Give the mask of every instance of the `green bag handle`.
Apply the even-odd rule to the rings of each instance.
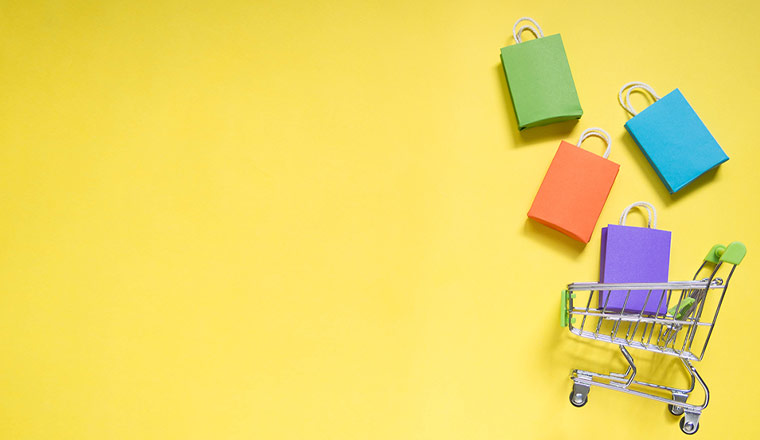
[[[746,246],[740,242],[733,242],[726,246],[718,244],[714,245],[705,258],[705,261],[715,264],[720,262],[724,262],[735,265],[740,264],[745,256],[747,251]]]
[[[570,322],[575,323],[575,318],[570,319],[569,300],[571,298],[575,298],[576,296],[574,293],[570,293],[566,290],[562,290],[561,295],[560,319],[560,323],[561,327],[567,327]]]

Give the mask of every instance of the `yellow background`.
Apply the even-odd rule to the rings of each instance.
[[[760,65],[757,2],[473,1],[116,1],[7,1],[0,8],[0,439],[347,439],[658,438],[683,438],[675,419],[657,402],[594,388],[583,410],[569,405],[570,368],[620,369],[624,366],[615,346],[583,343],[558,326],[558,293],[568,282],[594,280],[598,272],[599,230],[586,247],[526,219],[526,212],[561,139],[574,142],[583,129],[598,125],[613,134],[612,159],[622,166],[597,227],[616,222],[624,205],[646,199],[659,207],[659,227],[673,231],[672,278],[689,278],[711,244],[741,239],[750,252],[735,276],[704,362],[696,364],[714,393],[697,435],[705,439],[760,436],[753,405],[760,391],[756,337],[759,316],[760,206],[757,139]],[[623,129],[627,116],[615,101],[619,86],[630,80],[646,81],[662,94],[679,87],[732,159],[680,195],[672,198]],[[499,59],[499,49],[510,43],[513,20],[527,14],[537,19],[548,35],[561,32],[585,114],[579,122],[518,132]],[[683,379],[681,373],[663,373],[671,363],[649,359],[636,350],[644,378]],[[602,142],[590,139],[584,148],[601,153]],[[647,98],[636,93],[633,104],[642,109]],[[639,213],[629,223],[644,224]]]

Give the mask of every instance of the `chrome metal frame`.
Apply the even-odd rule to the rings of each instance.
[[[570,283],[562,300],[566,302],[568,320],[567,324],[570,332],[581,337],[618,345],[628,365],[626,372],[605,374],[577,369],[572,370],[573,390],[570,397],[574,406],[582,406],[586,403],[590,389],[595,386],[651,399],[668,405],[672,415],[684,415],[680,428],[689,435],[697,431],[702,411],[708,406],[710,395],[708,387],[691,362],[702,360],[714,328],[728,285],[737,265],[732,266],[725,281],[716,276],[724,263],[718,262],[707,278],[697,279],[707,263],[702,263],[692,280],[661,283]],[[638,371],[633,358],[627,348],[634,348],[679,358],[690,378],[690,386],[686,389],[635,380]],[[643,306],[631,313],[624,310],[633,291],[647,291]],[[625,292],[622,309],[613,311],[606,309],[613,292]],[[686,403],[697,384],[701,386],[705,396],[701,404]],[[660,297],[655,313],[646,314],[644,310],[655,290]],[[584,304],[576,299],[580,292],[589,298]],[[707,329],[706,337],[697,339],[698,329]],[[667,308],[667,313],[662,313],[663,298]],[[581,320],[579,326],[574,325],[577,317]],[[663,392],[669,394],[669,398],[661,396]],[[709,298],[713,304],[706,308]],[[658,292],[667,292],[667,296]],[[717,304],[714,299],[718,295]]]

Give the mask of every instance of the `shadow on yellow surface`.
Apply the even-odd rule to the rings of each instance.
[[[683,278],[716,240],[743,240],[751,250],[760,240],[759,150],[746,140],[756,137],[757,63],[759,2],[721,8],[705,0],[688,3],[642,0],[636,4],[595,0],[584,3],[477,1],[472,2],[204,0],[6,1],[1,8],[0,203],[0,439],[27,440],[355,440],[611,439],[684,439],[661,404],[604,390],[593,390],[588,406],[577,410],[568,401],[571,368],[618,372],[626,367],[616,346],[582,341],[558,325],[559,292],[568,282],[591,281],[598,275],[600,227],[617,222],[622,208],[639,199],[656,203],[662,229],[673,230],[672,274]],[[631,78],[685,87],[732,160],[673,199],[622,127],[627,117],[615,100],[618,88]],[[753,422],[760,355],[751,346],[760,296],[755,293],[760,259],[748,258],[735,280],[704,361],[698,365],[713,394],[697,438],[760,438],[760,425]],[[560,140],[576,143],[572,132],[591,126],[606,128],[615,140],[611,159],[622,166],[588,246],[525,217]],[[584,111],[583,120],[518,131],[498,51],[511,41],[511,22],[524,14],[534,16],[549,33],[561,32]],[[636,351],[643,378],[682,384],[683,374],[672,360]],[[730,29],[733,38],[719,39],[704,29]],[[719,202],[719,215],[697,215]],[[598,143],[583,147],[601,155]]]
[[[530,219],[526,217],[523,227],[523,233],[537,243],[548,248],[551,252],[558,253],[570,259],[575,258],[585,250],[586,244],[572,238],[558,231]]]

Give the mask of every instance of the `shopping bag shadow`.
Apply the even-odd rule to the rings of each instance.
[[[671,196],[673,202],[680,200],[687,197],[691,194],[698,191],[702,187],[706,185],[715,180],[720,169],[720,165],[706,172],[682,189],[676,193]]]
[[[498,63],[495,67],[494,71],[498,82],[501,88],[505,112],[505,118],[506,130],[511,134],[514,147],[520,147],[552,140],[566,139],[580,120],[577,119],[536,127],[529,128],[524,130],[519,130],[512,101],[511,93],[507,84],[502,64]]]
[[[582,253],[586,246],[586,244],[576,240],[560,232],[548,227],[526,217],[523,228],[523,233],[534,241],[539,243],[555,252],[559,252],[569,258],[575,259]]]
[[[620,372],[625,370],[624,360],[616,346],[612,344],[607,344],[580,337],[569,332],[567,328],[561,328],[561,330],[557,327],[558,336],[551,343],[554,349],[549,351],[552,355],[552,362],[559,362],[567,365],[568,375],[572,369],[581,369],[602,372],[616,371]],[[556,326],[556,319],[551,323]]]
[[[577,369],[606,374],[611,372],[624,373],[628,366],[617,345],[581,337],[571,333],[567,327],[559,327],[558,306],[553,310],[547,309],[543,320],[546,331],[541,339],[543,343],[542,351],[546,354],[545,365],[560,366],[551,370],[554,375],[558,370],[564,373],[556,379],[557,397],[566,402],[567,395],[572,388],[571,371]],[[633,357],[638,370],[636,380],[688,389],[690,377],[677,358],[632,348],[627,349]],[[621,401],[621,405],[628,411],[638,411],[648,418],[652,411],[648,406],[637,406],[629,407],[627,403]],[[680,418],[674,417],[664,408],[661,412],[668,424],[677,424]],[[688,401],[700,403],[704,396],[697,385],[697,389]],[[654,391],[654,394],[671,399],[670,393]],[[609,390],[593,389],[591,393],[609,393]],[[635,387],[635,389],[652,393],[651,389]],[[609,326],[601,326],[606,330]],[[627,399],[621,395],[619,399]]]

